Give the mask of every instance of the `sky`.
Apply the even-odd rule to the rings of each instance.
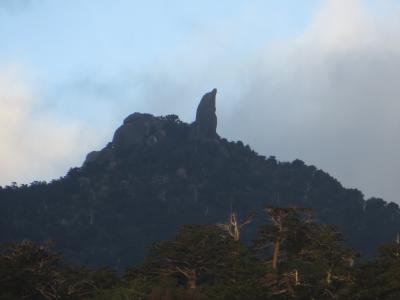
[[[231,140],[241,140],[263,155],[272,155],[283,161],[298,159],[322,169],[336,178],[346,187],[359,189],[368,197],[378,197],[400,203],[400,161],[397,156],[400,151],[400,2],[396,0],[249,0],[192,1],[164,0],[135,1],[127,0],[0,0],[0,185],[55,179],[65,174],[69,168],[81,165],[87,153],[105,146],[125,116],[137,111],[158,115],[177,114],[186,122],[193,121],[197,104],[205,92],[218,87],[217,109],[219,134]]]

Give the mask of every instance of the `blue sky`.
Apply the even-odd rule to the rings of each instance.
[[[239,59],[262,47],[266,40],[283,38],[297,33],[302,30],[320,1],[306,1],[305,4],[298,1],[252,1],[248,3],[241,1],[199,1],[195,2],[179,1],[108,1],[104,0],[70,1],[38,0],[3,0],[0,6],[0,35],[3,41],[0,51],[0,66],[22,65],[27,75],[32,76],[46,105],[53,107],[62,118],[94,118],[100,114],[93,110],[93,101],[98,103],[100,111],[108,111],[116,100],[133,108],[137,105],[142,108],[140,94],[133,86],[141,84],[141,76],[146,76],[149,71],[192,44],[196,39],[200,41],[212,32],[219,32],[226,37],[221,44],[231,57]],[[131,84],[128,92],[123,86],[116,99],[113,94],[118,85]],[[199,43],[199,47],[209,47]],[[206,51],[206,55],[215,55]]]
[[[201,1],[196,2],[176,1],[112,1],[99,0],[95,1],[3,0],[1,6],[0,32],[5,42],[0,50],[2,61],[23,60],[48,73],[62,75],[82,67],[108,70],[126,65],[142,67],[164,52],[172,52],[183,44],[194,35],[223,27],[228,23],[240,22],[240,37],[245,39],[246,45],[234,45],[240,48],[254,47],[266,38],[280,37],[300,31],[314,11],[319,1],[251,1],[247,3],[242,1]],[[15,2],[20,4],[6,4]]]
[[[335,176],[346,186],[360,188],[368,196],[378,196],[395,202],[400,192],[397,182],[400,171],[397,155],[400,146],[397,135],[400,125],[396,115],[400,93],[397,87],[400,65],[399,25],[400,5],[396,0],[371,0],[187,1],[67,0],[1,0],[0,7],[0,139],[4,141],[0,146],[0,184],[56,178],[65,174],[69,167],[80,165],[88,152],[106,144],[125,116],[135,111],[144,111],[156,114],[178,113],[185,122],[193,120],[196,105],[202,94],[215,87],[219,90],[218,98],[219,132],[230,139],[242,139],[264,155],[274,155],[283,160],[303,159],[306,163],[314,164]]]

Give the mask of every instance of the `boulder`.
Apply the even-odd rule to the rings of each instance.
[[[163,125],[159,118],[157,118],[150,114],[134,113],[125,119],[122,126],[117,129],[114,135],[112,144],[114,149],[123,150],[128,150],[133,146],[148,145],[157,143],[162,138],[164,134],[162,129]]]

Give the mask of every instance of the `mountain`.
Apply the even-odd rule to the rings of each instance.
[[[244,231],[245,239],[252,240],[257,225],[266,220],[263,209],[268,205],[315,208],[317,221],[335,224],[343,231],[349,245],[354,247],[368,257],[373,254],[376,246],[390,241],[400,228],[400,211],[398,205],[375,198],[366,200],[361,192],[355,189],[346,189],[335,179],[325,172],[298,160],[291,162],[279,162],[272,156],[267,158],[258,154],[241,142],[228,141],[217,134],[217,117],[215,111],[216,89],[203,96],[197,110],[195,122],[188,124],[183,122],[175,115],[156,117],[149,114],[135,113],[127,117],[116,131],[112,140],[102,150],[89,153],[82,167],[71,169],[66,176],[48,183],[40,182],[19,186],[13,185],[0,188],[0,243],[28,239],[40,242],[52,239],[69,261],[91,265],[108,265],[119,269],[140,262],[146,253],[146,248],[154,242],[173,236],[181,224],[188,224],[224,222],[233,209],[243,217],[254,210],[258,213],[254,223]]]

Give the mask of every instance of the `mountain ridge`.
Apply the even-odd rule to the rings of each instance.
[[[389,203],[377,198],[365,199],[359,190],[345,188],[335,179],[325,172],[298,160],[291,162],[279,162],[273,156],[267,157],[260,155],[241,142],[231,142],[217,135],[217,117],[215,113],[216,89],[203,96],[196,114],[196,120],[190,124],[180,121],[176,115],[156,117],[149,114],[135,113],[128,116],[116,131],[112,140],[102,150],[89,153],[81,167],[71,169],[66,176],[48,183],[37,182],[20,187],[12,186],[0,188],[0,202],[3,208],[0,213],[1,231],[0,242],[29,239],[41,242],[49,239],[53,239],[69,260],[90,265],[108,265],[120,268],[140,262],[145,254],[146,248],[154,242],[172,236],[180,225],[186,224],[224,222],[231,210],[237,211],[243,216],[252,211],[262,211],[267,205],[309,207],[316,210],[318,221],[335,224],[344,232],[349,244],[368,256],[372,256],[375,246],[389,241],[397,232],[400,225],[400,210],[397,204]],[[253,224],[244,231],[245,239],[251,240],[255,227],[264,217],[261,212]]]

